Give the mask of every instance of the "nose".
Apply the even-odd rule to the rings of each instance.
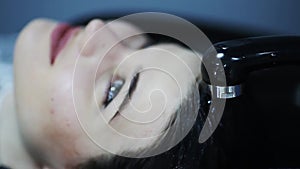
[[[80,44],[80,48],[82,48],[81,53],[81,55],[85,56],[89,56],[93,55],[95,46],[96,45],[95,42],[88,42],[93,38],[93,34],[94,34],[104,26],[105,24],[102,20],[98,19],[93,19],[95,20],[90,21],[87,25],[84,30],[84,35],[82,39],[81,40]]]
[[[97,58],[105,57],[109,57],[111,61],[112,60],[116,60],[120,55],[125,48],[121,43],[121,41],[116,35],[107,23],[99,19],[95,19],[91,21],[90,21],[86,27],[84,31],[84,36],[81,41],[81,45],[82,49],[81,51],[81,55],[84,56],[90,57],[97,56]]]
[[[90,34],[94,33],[95,32],[105,25],[105,24],[102,20],[98,19],[93,19],[93,20],[89,22],[85,29],[86,32]]]
[[[125,57],[133,51],[121,43],[121,39],[117,36],[115,32],[120,30],[112,30],[110,24],[98,19],[94,19],[87,24],[83,31],[83,35],[79,43],[80,47],[80,56],[84,59],[88,59],[92,64],[90,69],[97,69],[97,77],[101,76],[103,72],[112,68],[116,67],[116,65],[120,64]]]

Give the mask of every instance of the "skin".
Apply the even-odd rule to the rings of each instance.
[[[11,160],[19,153],[25,160],[21,163],[24,168],[51,168],[56,169],[69,168],[92,157],[101,156],[112,156],[111,152],[137,151],[146,149],[156,144],[172,115],[178,107],[182,98],[186,97],[189,87],[200,74],[200,59],[191,52],[177,45],[171,44],[162,44],[142,49],[141,46],[148,41],[144,36],[135,37],[119,42],[122,36],[131,33],[139,32],[138,28],[123,22],[117,22],[106,25],[101,19],[92,20],[86,27],[82,27],[72,36],[59,54],[53,65],[50,64],[50,35],[58,23],[52,20],[38,19],[29,23],[21,32],[16,43],[14,59],[15,83],[14,89],[5,101],[10,102],[1,111],[4,118],[11,117],[10,124],[14,125],[13,129],[6,131],[6,137],[18,141],[9,145],[7,140],[1,145],[8,145],[2,154],[6,154],[13,147],[17,147],[15,152],[4,156],[4,163],[13,168],[22,168]],[[121,79],[125,82],[120,91],[109,105],[105,106],[104,102],[111,79]],[[138,82],[127,106],[120,108],[121,103],[126,96],[130,83],[137,72],[140,72]],[[139,138],[150,138],[145,140]],[[102,142],[106,146],[101,146]]]

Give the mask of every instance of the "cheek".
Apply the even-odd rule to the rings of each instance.
[[[91,117],[88,115],[91,109],[89,104],[90,100],[91,94],[89,94],[92,88],[90,84],[87,76],[81,77],[77,84],[77,80],[73,80],[72,72],[66,72],[60,75],[53,78],[53,85],[50,91],[50,98],[49,111],[48,113],[50,117],[54,121],[53,127],[61,127],[62,132],[66,132],[69,134],[79,135],[82,130],[80,130],[81,126],[80,127],[80,122],[84,120],[91,120]]]
[[[50,91],[50,98],[49,112],[48,112],[50,116],[57,125],[62,127],[65,128],[70,128],[77,123],[76,115],[76,111],[73,103],[72,84],[70,79],[69,81],[67,77],[63,79],[56,79],[56,83]]]
[[[48,115],[50,123],[47,124],[44,129],[46,135],[46,139],[50,140],[52,146],[58,147],[59,154],[65,157],[72,157],[80,155],[80,154],[76,147],[77,142],[79,141],[84,134],[78,119],[78,116],[75,108],[73,102],[72,89],[72,85],[71,81],[64,79],[63,81],[62,79],[51,89],[49,109]]]
[[[90,150],[90,146],[94,146],[89,138],[85,132],[86,126],[80,126],[87,123],[92,124],[94,123],[95,117],[93,113],[94,107],[91,107],[89,103],[91,99],[90,100],[90,95],[86,88],[88,84],[83,82],[86,80],[81,79],[81,86],[76,85],[72,86],[72,80],[61,76],[60,80],[56,78],[56,80],[51,90],[50,105],[50,109],[48,113],[52,122],[46,130],[47,135],[46,138],[50,140],[52,145],[59,148],[59,154],[69,158],[73,158],[80,157],[88,155],[92,152],[99,153],[99,147],[94,147]],[[79,89],[80,93],[72,91],[72,87]],[[77,96],[74,98],[74,94]],[[92,91],[91,89],[88,90]]]

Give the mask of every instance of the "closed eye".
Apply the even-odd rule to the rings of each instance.
[[[122,112],[124,108],[127,104],[129,102],[130,98],[135,90],[137,85],[137,83],[139,79],[139,73],[137,73],[133,78],[130,83],[129,89],[126,95],[119,108],[119,111],[115,112],[114,116],[112,117],[110,121],[114,119],[118,114],[119,116],[119,112]]]

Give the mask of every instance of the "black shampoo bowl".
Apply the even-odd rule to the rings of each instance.
[[[226,106],[221,120],[213,135],[208,141],[211,143],[205,151],[206,168],[289,168],[300,167],[300,62],[300,37],[291,36],[275,37],[260,37],[220,42],[214,45],[218,56],[214,53],[208,52],[204,58],[204,61],[217,56],[221,61],[226,78],[226,86],[239,86],[239,89],[234,96],[228,95],[232,98],[221,98],[226,100]],[[217,92],[212,90],[221,85],[220,79],[209,79],[214,77],[209,74],[215,72],[220,73],[218,67],[211,62],[205,66],[211,68],[207,69],[202,66],[203,80],[202,89],[212,92]],[[206,97],[201,101],[206,102],[214,97]],[[202,106],[211,106],[208,104],[202,104]]]

